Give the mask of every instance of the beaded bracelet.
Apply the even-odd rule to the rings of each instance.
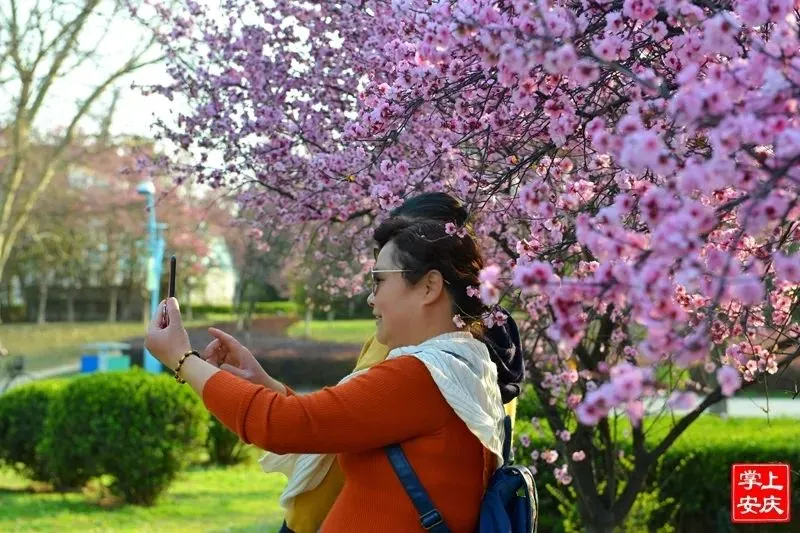
[[[187,358],[191,355],[195,355],[200,357],[200,353],[195,350],[192,350],[185,353],[181,358],[177,366],[174,371],[174,376],[177,382],[182,385],[185,381],[180,377],[179,373],[183,364]]]

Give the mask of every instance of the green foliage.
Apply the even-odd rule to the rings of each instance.
[[[663,493],[681,501],[677,515],[678,531],[697,532],[720,532],[729,530],[731,464],[740,462],[757,463],[789,463],[795,470],[792,479],[792,515],[797,517],[800,512],[800,477],[796,473],[796,466],[800,464],[800,426],[796,420],[780,419],[769,422],[764,419],[746,419],[724,420],[708,417],[698,425],[694,425],[664,455],[664,469],[668,472],[685,461],[687,466],[664,478]],[[773,525],[768,531],[791,531]]]
[[[335,320],[331,321],[323,320],[315,320],[310,322],[310,339],[315,341],[328,342],[358,344],[360,345],[367,341],[375,332],[375,319],[368,319],[366,320]],[[299,321],[294,323],[287,329],[286,333],[289,337],[296,338],[302,338],[305,333],[305,321]]]
[[[27,319],[27,309],[25,305],[15,305],[13,306],[0,306],[0,320],[4,323],[14,323],[25,322]]]
[[[296,316],[298,313],[298,307],[296,303],[292,301],[270,301],[266,302],[255,302],[253,310],[253,314],[259,316]],[[192,305],[192,312],[195,317],[199,317],[213,315],[234,315],[236,310],[232,305],[220,305],[202,304],[202,305]],[[249,304],[246,303],[242,305],[242,311],[247,310]]]
[[[534,390],[532,385],[526,383],[518,399],[517,418],[523,420],[529,420],[534,417],[539,418],[545,416],[544,410],[539,399]]]
[[[21,387],[12,389],[0,396],[0,462],[25,476],[37,481],[48,481],[45,459],[37,453],[36,448],[42,437],[45,422],[51,404],[64,386],[64,382],[58,380],[31,383]]]
[[[296,303],[291,301],[272,301],[268,302],[257,302],[255,305],[255,314],[274,316],[276,315],[283,316],[296,316],[298,313],[298,308]]]
[[[214,416],[209,416],[209,423],[208,434],[206,440],[206,446],[209,456],[209,463],[224,466],[238,464],[246,460],[250,454],[247,445],[234,433],[225,426]]]
[[[52,405],[45,426],[45,435],[36,452],[47,459],[47,469],[57,487],[81,487],[91,478],[102,475],[111,476],[110,491],[130,503],[151,505],[189,461],[193,452],[204,443],[208,424],[208,414],[200,401],[188,387],[179,387],[169,376],[148,374],[138,369],[123,373],[94,374],[76,379],[69,383]]]
[[[649,476],[642,491],[619,531],[713,533],[732,531],[730,521],[730,480],[731,464],[739,462],[778,462],[800,465],[800,425],[793,419],[738,419],[724,420],[712,415],[704,415],[690,426],[663,455]],[[515,427],[515,455],[518,463],[535,465],[539,469],[536,477],[540,495],[542,530],[556,532],[584,531],[577,513],[574,488],[557,485],[550,465],[531,461],[531,451],[555,448],[555,441],[544,421],[542,430],[538,431],[530,424],[528,416],[520,410]],[[651,450],[678,420],[665,419],[645,419],[646,446]],[[628,458],[632,453],[630,437],[625,438],[630,426],[621,420],[616,429],[618,448]],[[800,476],[794,474],[792,480],[792,516],[800,515]],[[764,532],[792,532],[791,526],[774,525]],[[626,459],[617,461],[618,467],[625,471]],[[523,447],[523,434],[531,441]],[[564,463],[561,456],[556,465]],[[525,398],[520,398],[520,409]],[[762,531],[753,525],[753,531]]]

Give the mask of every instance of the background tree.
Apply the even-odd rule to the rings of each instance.
[[[2,148],[0,152],[0,278],[17,240],[33,213],[38,201],[63,164],[76,138],[89,126],[92,110],[104,102],[104,98],[130,74],[160,59],[152,34],[141,39],[120,40],[112,33],[124,28],[140,35],[146,30],[140,18],[132,16],[127,3],[117,0],[82,0],[78,2],[3,0],[0,6],[0,65],[0,90],[7,94],[9,105],[0,110]],[[52,126],[54,114],[66,124],[58,129],[42,125],[46,114]],[[123,51],[118,50],[120,41],[131,45]]]

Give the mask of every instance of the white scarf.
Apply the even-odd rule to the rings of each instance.
[[[427,340],[418,345],[397,348],[390,351],[386,360],[401,356],[412,356],[424,363],[445,400],[469,429],[496,458],[495,469],[503,464],[502,451],[505,433],[503,420],[505,415],[498,385],[496,367],[491,360],[485,344],[477,340],[469,333],[459,332],[444,334]],[[282,507],[288,509],[291,502],[297,495],[312,490],[319,485],[327,474],[336,454],[287,454],[281,455],[268,452],[258,461],[266,473],[283,472],[289,479],[279,501]],[[365,369],[348,375],[338,383],[343,383],[370,369]]]

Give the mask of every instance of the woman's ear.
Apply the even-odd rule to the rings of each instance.
[[[441,273],[437,270],[430,270],[425,277],[425,286],[424,303],[430,303],[439,298],[444,290],[444,279]]]

